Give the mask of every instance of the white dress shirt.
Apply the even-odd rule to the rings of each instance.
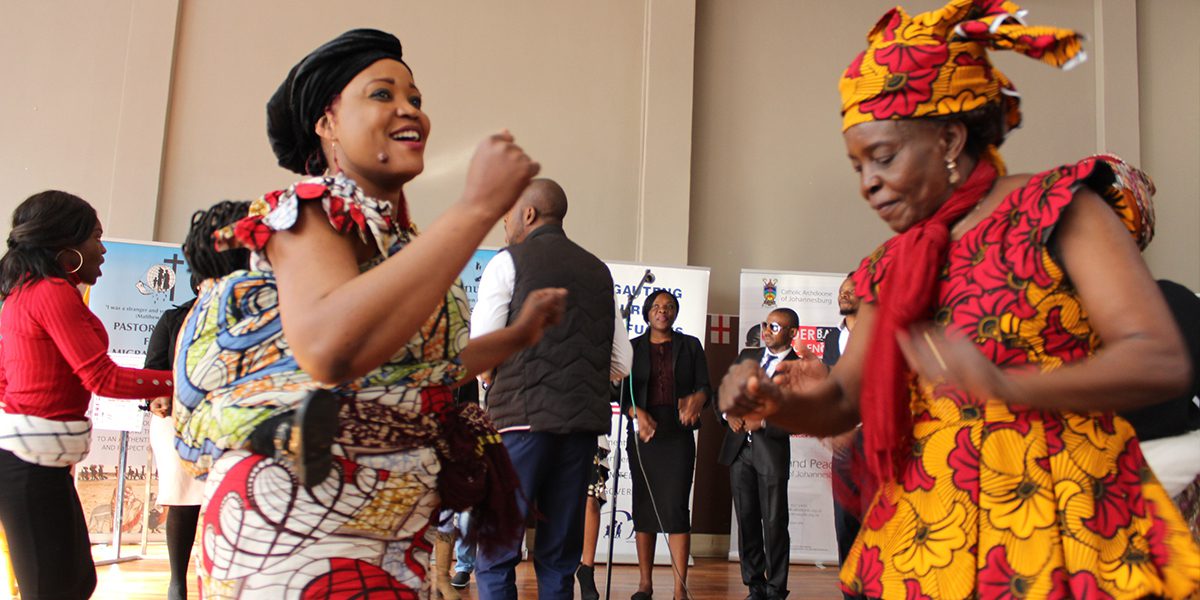
[[[769,378],[774,376],[776,368],[783,359],[787,356],[788,352],[786,350],[781,354],[774,354],[768,349],[764,348],[764,354],[759,366],[763,367],[768,377]],[[774,357],[774,359],[768,363],[768,357]]]

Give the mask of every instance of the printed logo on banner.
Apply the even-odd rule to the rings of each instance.
[[[623,509],[616,509],[616,520],[612,522],[606,523],[601,534],[602,538],[608,540],[616,540],[631,543],[635,541],[635,532],[633,528],[633,523],[631,511]],[[610,509],[604,509],[604,517],[610,516]]]
[[[797,350],[803,348],[807,348],[820,358],[824,358],[825,352],[825,344],[837,327],[807,326],[802,325],[798,329],[796,336],[793,341],[793,347]]]
[[[135,287],[140,294],[144,296],[159,293],[169,293],[169,301],[174,303],[178,267],[186,264],[174,251],[169,258],[163,258],[163,263],[155,264],[148,268],[143,278],[135,282]]]
[[[136,282],[135,287],[142,296],[158,293],[171,292],[170,300],[174,301],[174,290],[176,283],[175,273],[165,264],[157,264],[150,267],[146,273],[144,279]]]
[[[777,289],[778,279],[763,279],[763,299],[762,306],[767,307],[776,307]]]

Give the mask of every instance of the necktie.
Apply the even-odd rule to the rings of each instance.
[[[762,369],[770,375],[772,375],[770,368],[774,361],[780,357],[769,353],[765,353]],[[747,443],[750,443],[752,439],[752,432],[747,432]]]
[[[774,355],[770,354],[766,354],[764,362],[762,366],[763,370],[771,375],[770,368],[772,364],[778,357]]]

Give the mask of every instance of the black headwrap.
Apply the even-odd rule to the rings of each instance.
[[[302,175],[322,173],[326,166],[319,139],[314,130],[316,124],[335,97],[359,73],[378,60],[389,58],[403,63],[401,42],[393,35],[373,29],[355,29],[344,33],[313,51],[291,69],[287,77],[267,103],[267,131],[269,140],[280,166]]]

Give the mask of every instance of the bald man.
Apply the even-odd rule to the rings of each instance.
[[[626,330],[614,301],[612,276],[604,263],[566,237],[562,224],[568,209],[564,190],[551,179],[534,179],[504,219],[507,248],[492,259],[483,272],[471,323],[472,338],[500,329],[517,316],[527,295],[538,288],[559,287],[568,289],[567,306],[562,322],[547,329],[539,343],[510,357],[493,372],[483,376],[488,414],[499,430],[519,478],[523,494],[518,501],[527,515],[533,502],[541,515],[533,551],[539,599],[572,599],[573,577],[581,559],[586,494],[599,435],[610,432],[609,380],[623,378],[629,371],[633,354]],[[475,574],[481,600],[516,600],[515,568],[521,557],[519,544],[478,554]]]

